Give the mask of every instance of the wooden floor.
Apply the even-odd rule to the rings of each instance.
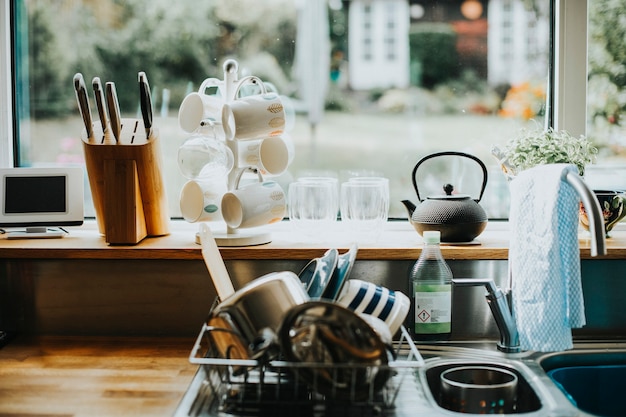
[[[198,366],[189,363],[187,358],[194,343],[192,339],[43,337],[28,340],[18,337],[0,350],[0,416],[40,417],[49,416],[172,416],[192,378]]]

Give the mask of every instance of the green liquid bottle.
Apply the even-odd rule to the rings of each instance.
[[[415,339],[423,341],[446,340],[450,338],[451,326],[452,272],[443,257],[440,248],[440,231],[425,231],[423,234],[424,246],[419,258],[415,263],[409,275],[410,293],[414,299],[411,331]]]

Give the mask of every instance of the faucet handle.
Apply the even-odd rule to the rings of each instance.
[[[496,347],[501,351],[507,353],[519,353],[521,350],[519,340],[519,336],[515,320],[513,318],[506,294],[497,286],[492,278],[453,278],[452,281],[455,286],[485,286],[487,292],[486,299],[500,333],[500,341]]]
[[[485,286],[489,294],[496,295],[500,290],[496,285],[492,278],[453,278],[452,281],[456,286],[467,286],[465,287],[474,286]]]

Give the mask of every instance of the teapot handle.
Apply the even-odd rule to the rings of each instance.
[[[444,156],[457,156],[466,157],[473,160],[478,163],[481,168],[483,172],[483,180],[481,190],[478,199],[473,200],[478,203],[481,200],[487,184],[488,176],[487,169],[484,163],[478,158],[472,155],[466,153],[453,151],[446,151],[431,154],[424,157],[417,163],[412,172],[412,182],[417,195],[417,197],[420,202],[423,201],[420,196],[417,184],[416,175],[418,169],[421,164],[427,160],[435,157]]]

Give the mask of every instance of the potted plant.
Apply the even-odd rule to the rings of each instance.
[[[595,162],[598,150],[585,136],[574,137],[566,131],[558,131],[551,128],[546,130],[531,130],[523,129],[519,136],[509,141],[503,150],[496,147],[492,148],[492,153],[498,159],[505,174],[510,179],[514,178],[519,172],[537,165],[555,163],[568,163],[577,166],[580,176],[584,175],[585,166]]]
[[[560,163],[567,163],[575,165],[578,169],[580,175],[584,176],[585,166],[594,163],[599,150],[584,136],[575,137],[564,131],[557,131],[553,129],[532,131],[524,130],[520,136],[509,141],[503,151],[494,146],[492,153],[498,160],[505,174],[509,180],[513,178],[522,171],[541,164]],[[600,203],[604,219],[605,231],[607,235],[616,223],[626,216],[626,197],[623,193],[609,190],[594,190]],[[582,204],[580,210],[580,222],[585,229],[589,229],[589,222]]]

